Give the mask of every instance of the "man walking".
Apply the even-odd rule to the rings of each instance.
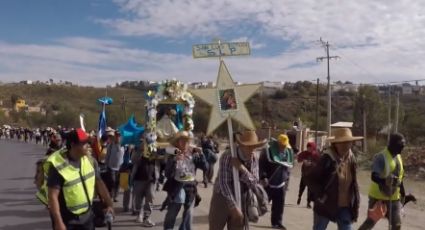
[[[339,230],[351,230],[353,222],[357,221],[358,216],[359,202],[360,197],[357,179],[357,166],[355,157],[351,150],[353,142],[364,138],[352,136],[352,131],[348,128],[337,128],[331,131],[334,136],[329,139],[331,146],[323,152],[317,165],[308,170],[306,174],[306,181],[313,194],[314,200],[314,217],[313,230],[326,230],[330,221],[336,222]]]
[[[154,195],[155,181],[155,160],[150,159],[143,155],[143,145],[136,148],[136,150],[132,157],[134,164],[132,175],[133,187],[133,202],[134,208],[133,212],[137,217],[136,222],[141,223],[143,227],[152,227],[156,224],[152,222],[150,218],[152,212],[153,206]],[[144,200],[143,211],[142,210],[142,204]]]
[[[107,206],[107,211],[113,213],[112,202],[107,190],[100,177],[97,163],[88,154],[88,146],[87,148],[88,136],[81,128],[70,132],[67,137],[66,148],[53,153],[46,161],[46,166],[48,169],[48,174],[47,181],[37,195],[39,199],[47,203],[53,222],[54,230],[94,230],[92,207],[93,200],[95,196],[95,191],[97,191],[103,201]],[[48,198],[45,193],[41,192],[48,188]]]
[[[167,181],[164,185],[163,190],[167,192],[168,196],[167,200],[168,206],[164,222],[164,230],[170,230],[174,229],[176,219],[183,205],[184,206],[182,221],[179,230],[192,230],[192,215],[196,194],[197,196],[197,191],[195,179],[195,164],[198,159],[199,161],[199,154],[202,154],[201,149],[191,147],[190,144],[192,137],[188,131],[181,131],[176,134],[171,143],[176,148],[169,148],[169,151],[174,152],[175,156],[174,158],[168,159],[166,170]]]
[[[300,205],[302,196],[306,187],[307,187],[305,180],[305,177],[306,165],[316,165],[320,158],[320,156],[317,150],[316,145],[314,142],[310,142],[308,143],[307,144],[307,150],[302,152],[297,155],[297,161],[302,164],[301,173],[301,177],[299,186],[299,190],[297,202],[297,205]],[[312,195],[310,189],[308,189],[307,194],[307,208],[311,208],[311,203],[313,200]]]
[[[373,161],[371,178],[372,182],[369,189],[369,209],[372,209],[381,204],[385,205],[387,211],[386,216],[389,220],[390,225],[392,230],[397,230],[401,229],[401,213],[402,203],[405,198],[405,191],[403,183],[404,175],[403,160],[402,162],[401,153],[405,146],[405,140],[402,134],[397,133],[391,135],[387,148],[380,153],[376,154]],[[376,223],[371,217],[368,217],[358,230],[368,230],[373,228]]]
[[[238,207],[235,197],[233,186],[233,176],[232,171],[234,166],[239,171],[241,186],[241,192],[243,193],[249,188],[254,189],[260,185],[259,176],[259,172],[258,157],[254,155],[256,149],[264,146],[267,142],[267,140],[259,141],[255,131],[246,131],[236,136],[236,142],[238,143],[237,152],[237,158],[232,158],[230,150],[226,150],[220,158],[218,175],[215,183],[211,200],[209,219],[209,230],[223,230],[227,224],[227,229],[234,230],[243,230],[247,225],[247,216],[240,207]]]
[[[111,196],[114,200],[114,202],[117,202],[117,198],[119,190],[119,170],[123,162],[124,152],[124,147],[121,146],[120,141],[120,134],[116,131],[111,129],[106,133],[109,138],[109,142],[107,146],[107,153],[105,159],[105,163],[107,167],[106,180],[106,185]]]
[[[293,151],[289,143],[289,139],[287,135],[281,134],[276,141],[276,139],[272,140],[268,149],[264,149],[260,158],[260,176],[265,186],[269,198],[272,202],[271,219],[272,228],[277,229],[286,229],[282,223],[283,217],[286,193],[290,176],[290,170],[293,166],[293,162],[294,158]]]

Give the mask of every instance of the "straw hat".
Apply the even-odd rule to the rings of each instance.
[[[192,135],[187,131],[179,131],[179,132],[175,134],[175,136],[171,139],[170,144],[174,146],[175,146],[180,139],[184,139],[189,140],[193,139]]]
[[[105,130],[106,135],[109,136],[115,136],[115,130],[110,127],[107,127]]]
[[[359,136],[353,136],[352,133],[351,129],[347,128],[335,128],[337,129],[333,129],[332,132],[333,136],[328,139],[331,144],[333,143],[350,142],[363,139],[363,137]]]
[[[257,148],[263,146],[267,143],[267,139],[265,139],[261,141],[258,140],[258,137],[255,131],[250,130],[240,133],[236,134],[236,141],[239,145],[253,147]]]

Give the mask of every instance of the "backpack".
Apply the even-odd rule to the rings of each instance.
[[[257,223],[260,217],[264,215],[268,212],[267,201],[268,201],[268,197],[266,192],[262,186],[258,185],[257,185],[255,189],[248,189],[242,196],[243,202],[242,203],[243,208],[243,212],[249,222]]]

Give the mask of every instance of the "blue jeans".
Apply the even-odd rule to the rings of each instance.
[[[170,202],[168,205],[168,209],[165,217],[164,226],[164,230],[173,230],[176,220],[181,208],[184,204],[174,202]],[[189,206],[185,206],[184,208],[182,222],[179,228],[179,230],[191,230],[192,228],[192,217],[193,205]]]
[[[339,208],[338,213],[338,215],[336,219],[337,227],[338,225],[338,230],[352,230],[352,218],[351,213],[349,208]],[[327,218],[314,213],[314,221],[313,230],[326,230],[329,222],[331,221]]]

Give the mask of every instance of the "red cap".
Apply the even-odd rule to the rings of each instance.
[[[66,138],[67,143],[72,144],[70,143],[77,144],[84,144],[88,142],[89,140],[89,138],[87,134],[84,130],[80,129],[76,129],[69,132]]]
[[[89,137],[88,136],[87,134],[83,129],[79,128],[77,129],[76,130],[77,135],[78,139],[78,140],[80,143],[84,143],[88,142]]]

